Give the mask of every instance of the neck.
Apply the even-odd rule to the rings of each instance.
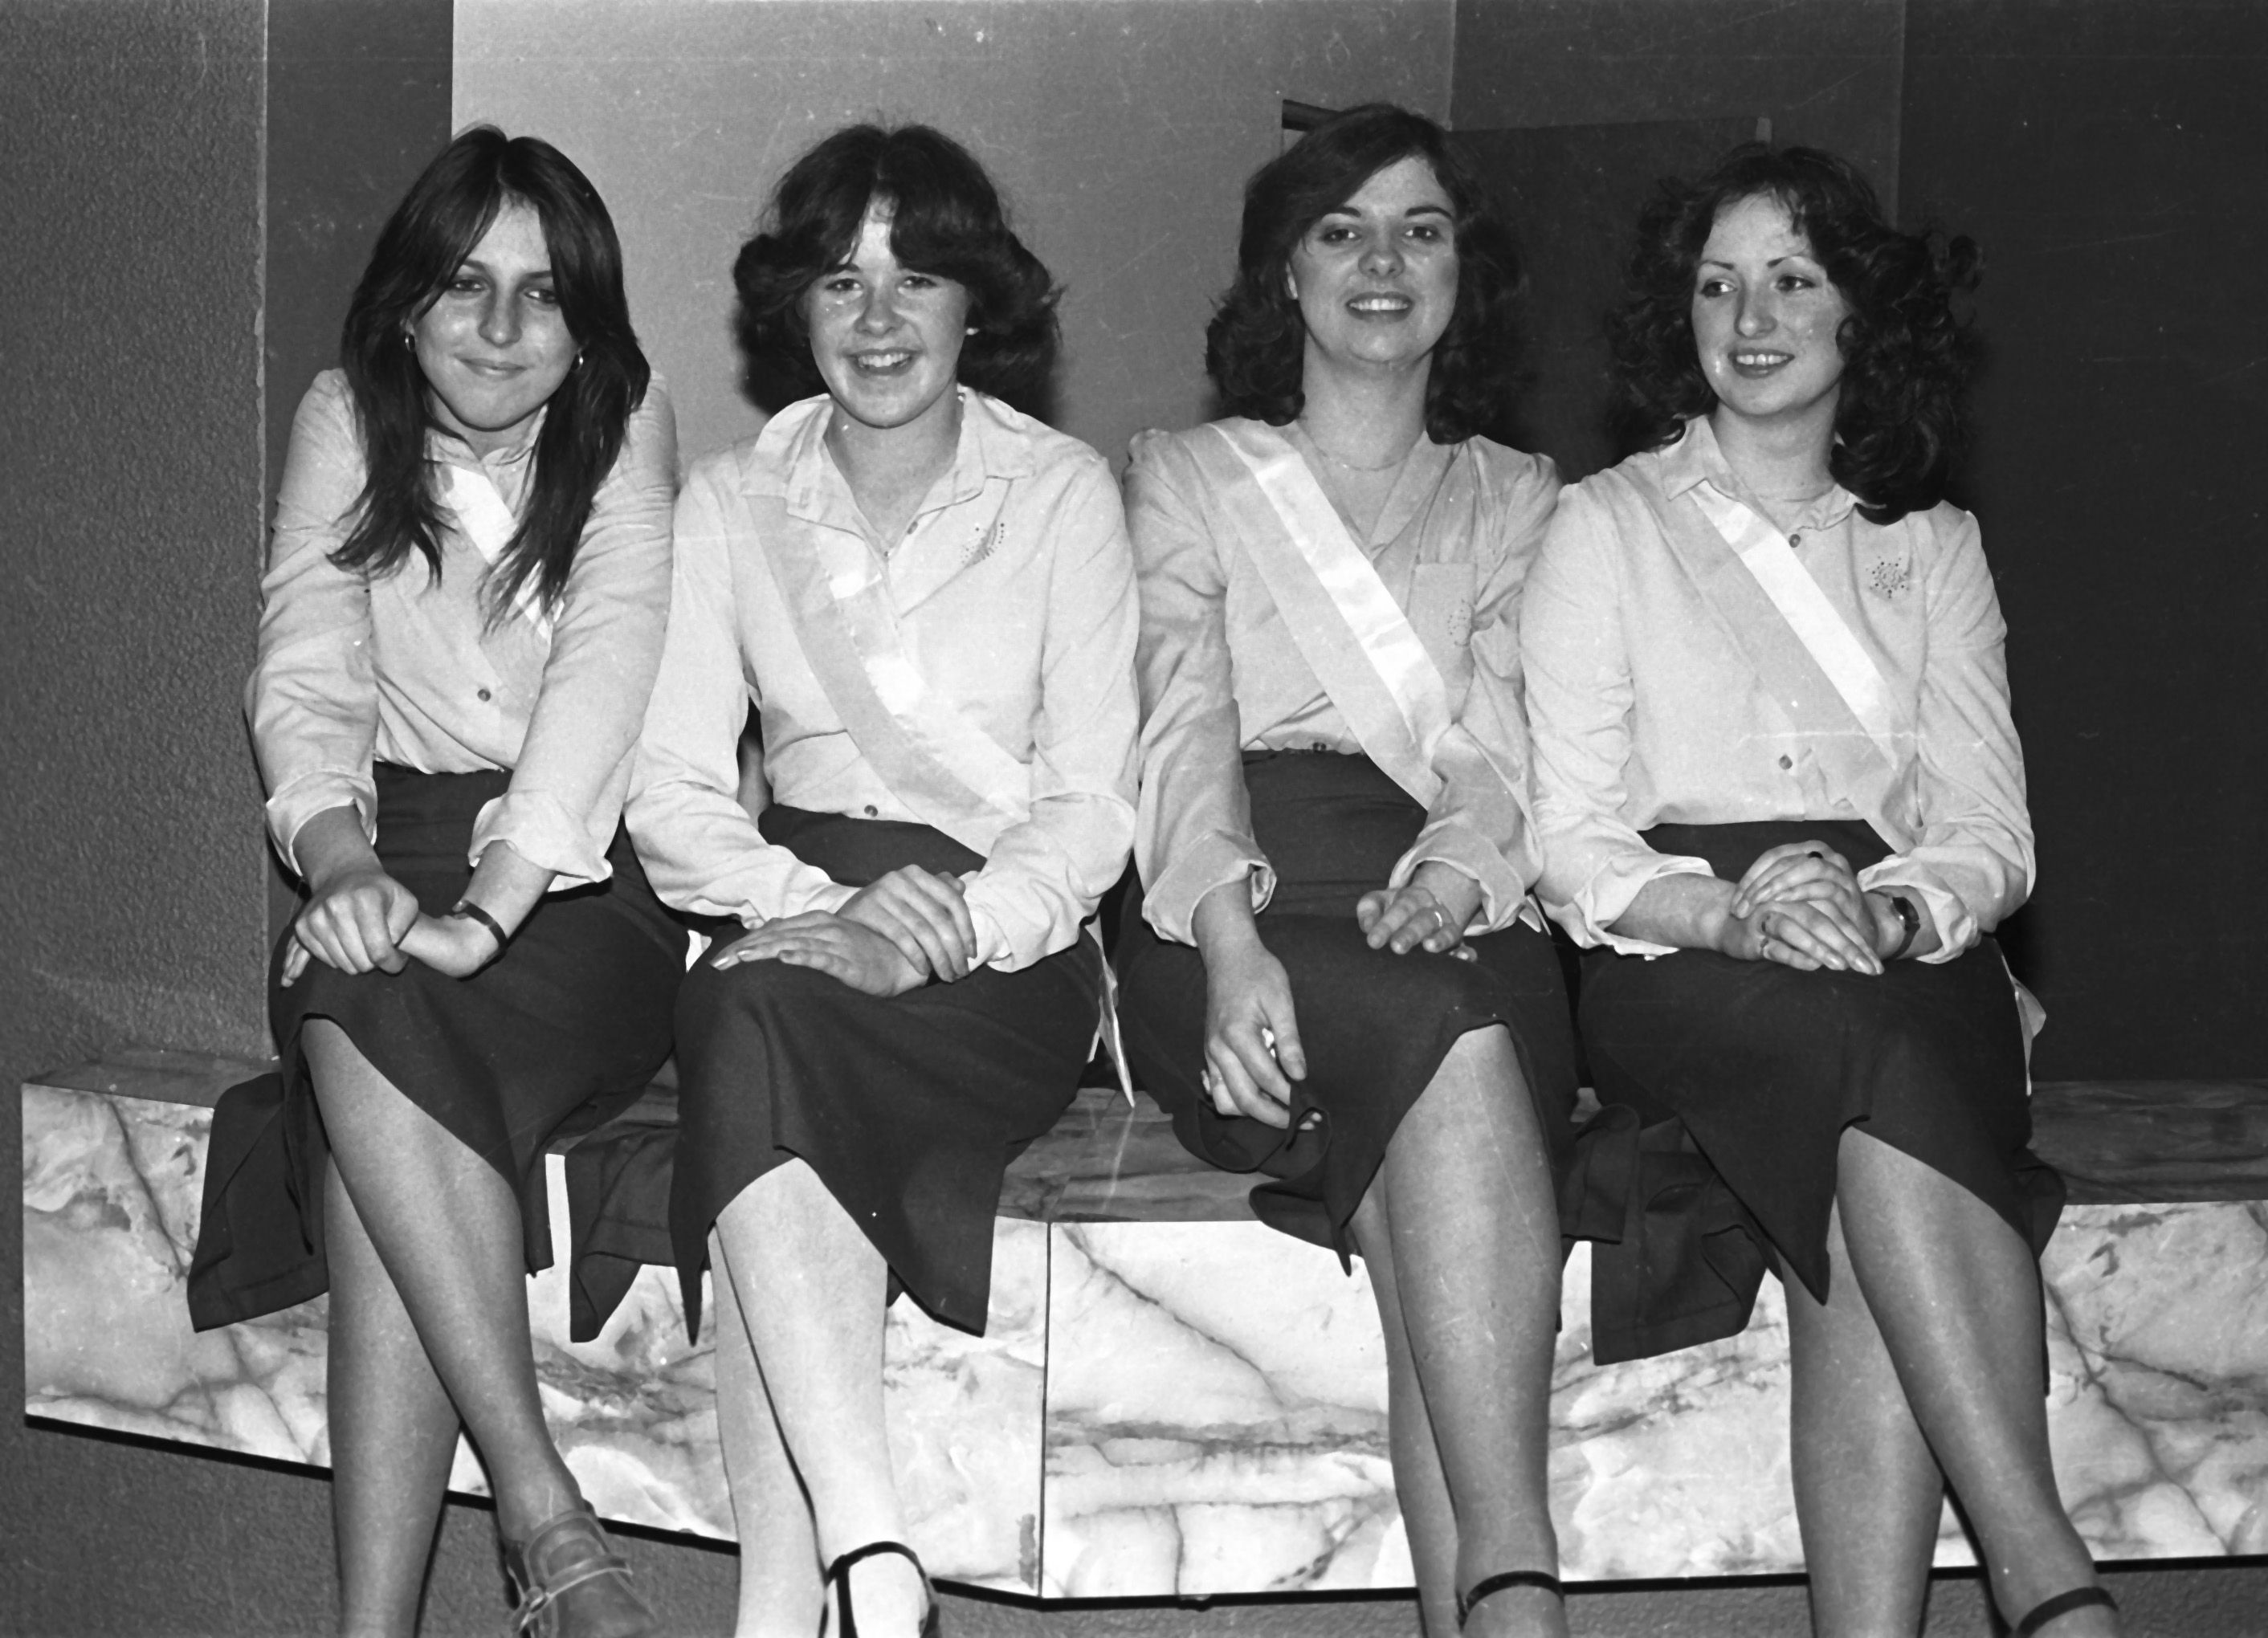
[[[1825,492],[1833,483],[1830,463],[1833,436],[1834,405],[1830,400],[1789,422],[1756,422],[1729,414],[1721,404],[1711,414],[1711,425],[1729,468],[1760,499],[1793,502],[1808,500]]]
[[[959,394],[950,393],[915,421],[893,428],[873,428],[831,405],[824,440],[854,498],[872,517],[877,503],[885,510],[894,510],[910,490],[917,503],[939,474],[949,468],[957,452],[961,423]]]
[[[1302,378],[1304,402],[1300,419],[1314,443],[1329,456],[1351,467],[1374,469],[1396,463],[1424,436],[1425,400],[1430,371],[1429,363],[1388,371],[1361,371],[1333,366],[1309,346]]]

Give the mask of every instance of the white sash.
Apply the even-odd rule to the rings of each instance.
[[[454,514],[460,531],[492,570],[503,556],[519,523],[488,474],[445,461],[438,464],[437,498]],[[553,625],[542,604],[540,590],[541,575],[531,574],[523,580],[514,597],[514,608],[529,621],[544,642],[549,643]]]
[[[1815,581],[1805,571],[1786,536],[1744,503],[1726,496],[1705,480],[1690,489],[1696,503],[1751,575],[1892,768],[1902,763],[1901,735],[1911,737],[1911,726],[1904,706],[1873,659]]]
[[[1431,763],[1452,722],[1447,684],[1422,640],[1297,451],[1279,432],[1255,421],[1211,426],[1260,489],[1280,527],[1268,528],[1247,513],[1244,542],[1298,647],[1371,758],[1414,799],[1429,807],[1443,787]]]
[[[1030,771],[971,719],[933,692],[907,650],[879,566],[860,542],[854,552],[830,553],[787,512],[784,499],[766,496],[755,499],[762,555],[791,613],[806,662],[863,755],[895,793],[924,821],[976,851],[988,856],[999,834],[1025,819]]]

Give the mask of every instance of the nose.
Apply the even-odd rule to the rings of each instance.
[[[895,290],[879,282],[868,287],[859,306],[856,320],[856,327],[863,334],[878,334],[888,332],[896,323]]]
[[[1390,229],[1373,233],[1366,241],[1361,261],[1364,270],[1377,275],[1390,275],[1401,269],[1403,261],[1398,241]]]
[[[520,325],[518,304],[513,293],[493,283],[481,309],[479,332],[483,341],[498,349],[509,347],[518,339]]]
[[[1776,310],[1771,293],[1767,289],[1752,288],[1742,290],[1736,317],[1738,333],[1744,336],[1761,336],[1776,327]]]

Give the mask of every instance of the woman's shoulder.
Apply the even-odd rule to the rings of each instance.
[[[1520,450],[1476,434],[1454,447],[1459,457],[1470,464],[1479,481],[1492,492],[1516,498],[1537,496],[1548,498],[1558,493],[1563,483],[1556,461],[1549,455]]]
[[[1028,452],[1033,474],[1064,477],[1083,473],[1108,478],[1108,462],[1092,445],[1020,410],[1004,400],[970,388],[968,400],[974,411],[990,420],[994,433],[1021,441]]]
[[[303,395],[295,415],[295,428],[314,430],[341,431],[351,437],[357,428],[357,414],[351,388],[342,368],[332,367],[319,372]]]

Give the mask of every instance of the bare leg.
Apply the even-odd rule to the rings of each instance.
[[[1561,1282],[1556,1208],[1543,1138],[1508,1033],[1494,1026],[1462,1036],[1399,1128],[1354,1224],[1358,1242],[1372,1266],[1388,1346],[1397,1492],[1403,1499],[1427,1632],[1441,1638],[1455,1632],[1455,1592],[1494,1573],[1519,1568],[1557,1572],[1557,1540],[1548,1509],[1548,1408]],[[1565,1614],[1557,1600],[1538,1589],[1510,1589],[1476,1605],[1468,1631],[1478,1634],[1565,1634]],[[1417,1458],[1405,1472],[1405,1451],[1430,1444],[1434,1460]]]
[[[301,1032],[341,1181],[438,1378],[480,1451],[496,1498],[499,1531],[509,1539],[525,1539],[534,1526],[580,1502],[579,1490],[549,1437],[541,1412],[526,1318],[524,1246],[519,1205],[509,1185],[489,1165],[384,1079],[334,1024],[311,1019]]]
[[[882,1415],[882,1349],[887,1271],[882,1259],[806,1163],[796,1158],[768,1172],[736,1196],[718,1218],[716,1234],[788,1453],[809,1497],[820,1560],[829,1563],[849,1550],[877,1539],[904,1540],[904,1525]],[[913,1638],[925,1606],[913,1565],[893,1554],[865,1560],[851,1573],[861,1638]]]
[[[2040,1370],[2043,1319],[2036,1263],[2021,1238],[1982,1201],[1918,1161],[1853,1128],[1845,1132],[1839,1150],[1838,1198],[1850,1260],[1912,1414],[1977,1531],[1994,1598],[2006,1616],[2017,1620],[2046,1598],[2095,1582],[2093,1565],[2059,1501],[2052,1470]],[[2114,1612],[2099,1607],[2075,1611],[2051,1625],[2056,1638],[2107,1638],[2119,1630]]]
[[[807,1638],[820,1628],[824,1598],[812,1509],[783,1440],[742,1314],[720,1235],[711,1237],[720,1440],[740,1551],[735,1638]]]
[[[456,1443],[459,1420],[334,1168],[326,1177],[324,1203],[329,1277],[328,1399],[342,1632],[352,1638],[406,1638],[416,1631],[423,1588]]]
[[[1830,1217],[1829,1301],[1818,1304],[1798,1281],[1786,1282],[1792,1362],[1792,1465],[1798,1519],[1808,1571],[1815,1632],[1823,1638],[1858,1638],[1875,1634],[1910,1638],[1919,1631],[1945,1482],[1917,1423],[1849,1261],[1838,1215]]]

